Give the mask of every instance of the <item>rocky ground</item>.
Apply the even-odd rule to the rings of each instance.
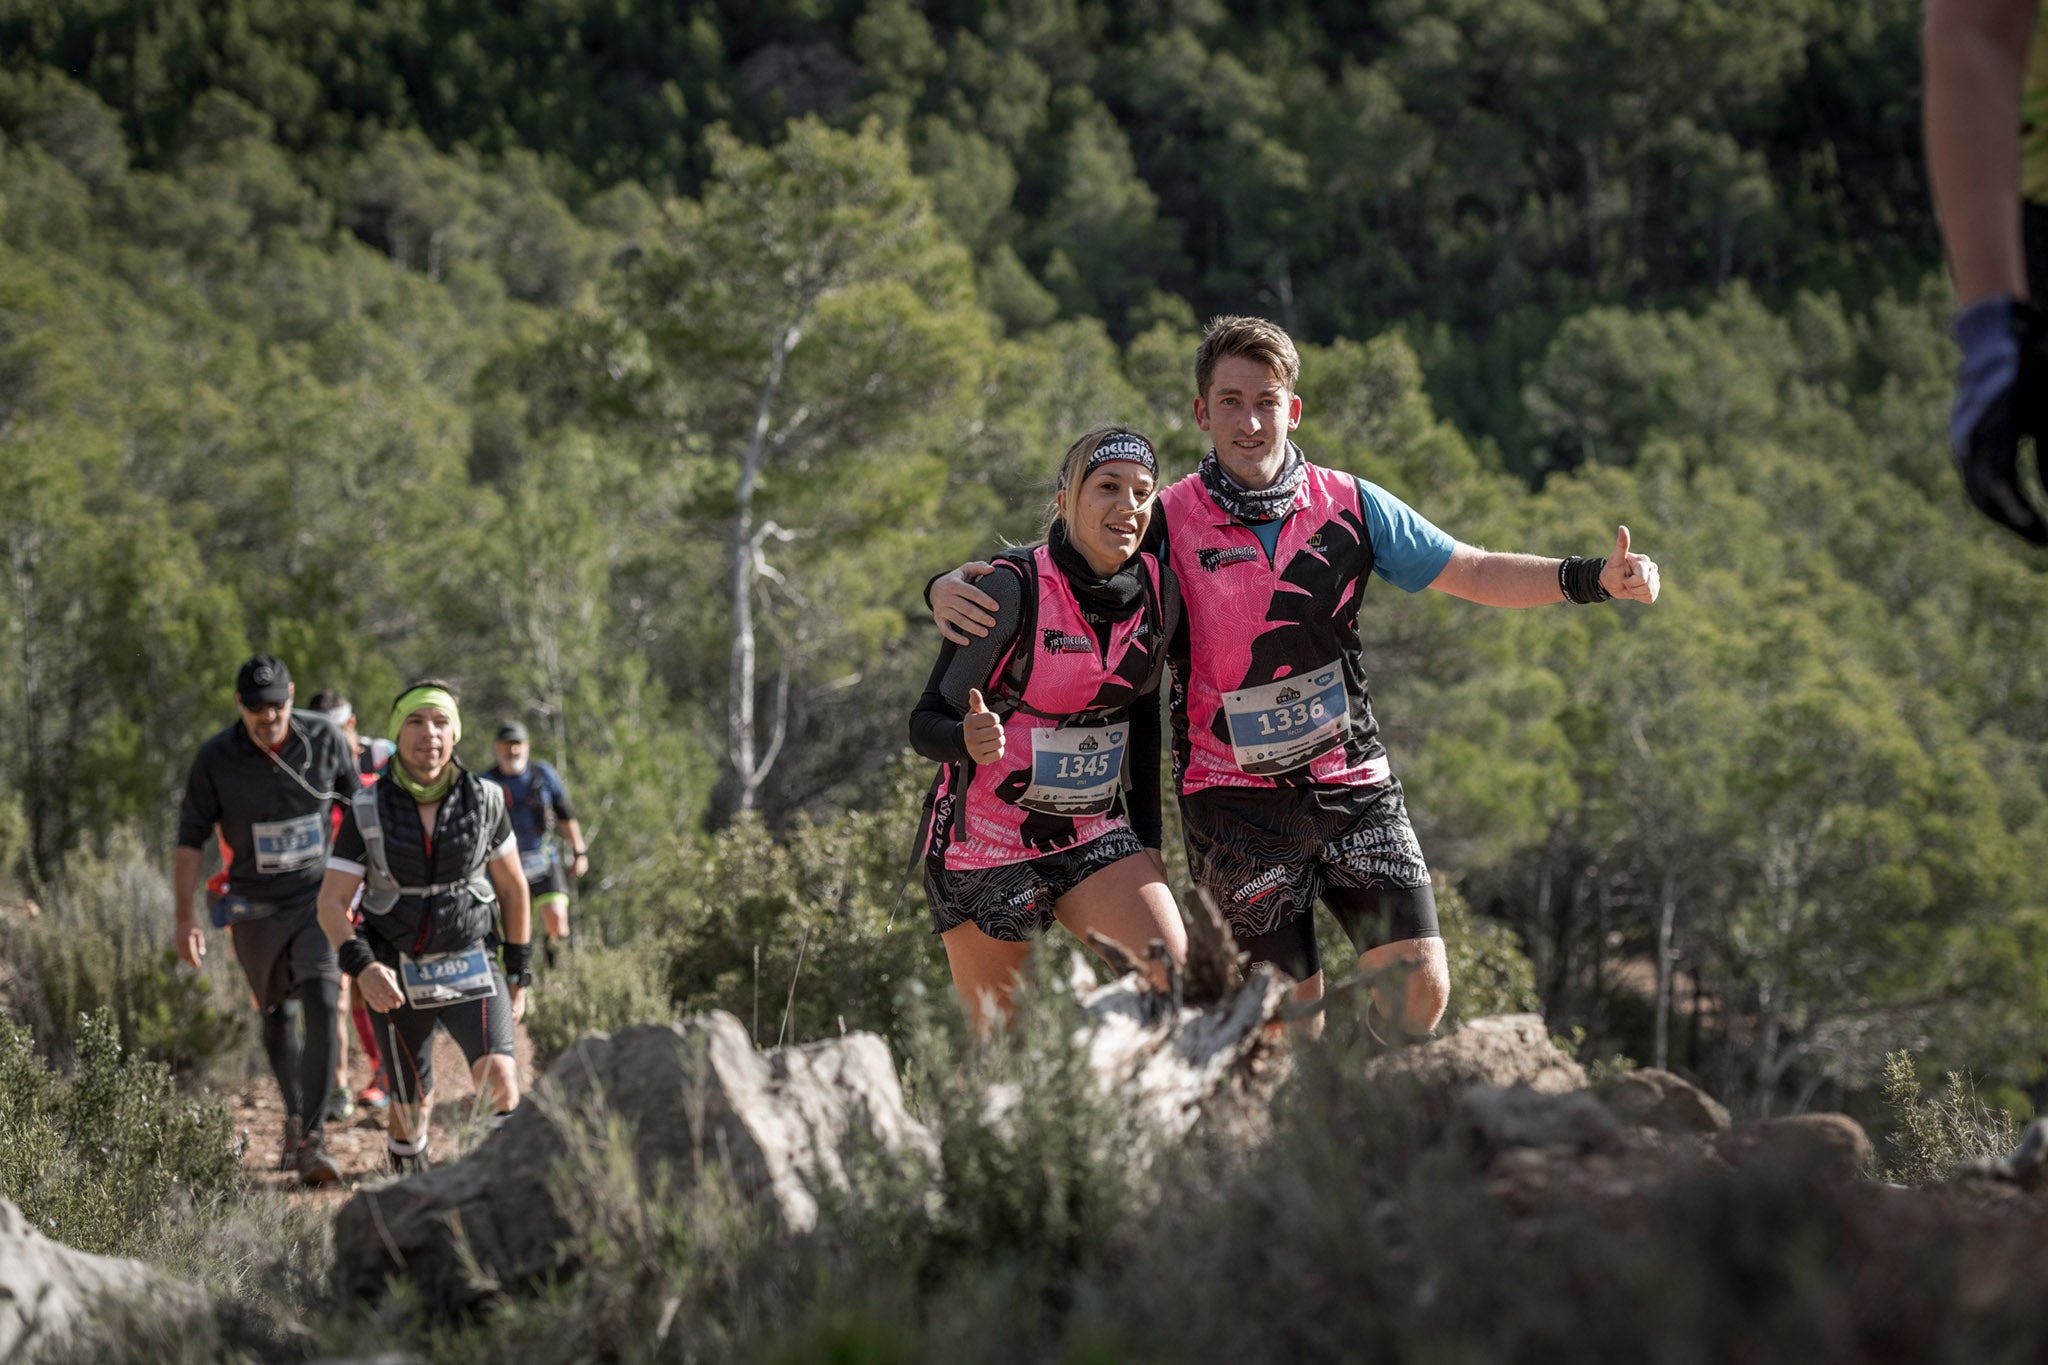
[[[360,1183],[387,1175],[383,1112],[359,1105],[351,1119],[327,1125],[328,1148],[345,1173],[342,1183],[314,1190],[301,1187],[295,1174],[278,1170],[284,1112],[281,1098],[267,1070],[259,1070],[220,1094],[238,1131],[245,1139],[242,1165],[258,1183],[300,1201],[341,1205]],[[433,1063],[436,1099],[433,1122],[436,1150],[446,1155],[453,1124],[465,1123],[474,1108],[475,1088],[460,1049],[443,1033],[436,1032]],[[516,1030],[517,1058],[522,1087],[530,1086],[535,1078],[530,1041],[523,1025]],[[368,1067],[352,1035],[349,1060],[351,1094],[368,1084]]]

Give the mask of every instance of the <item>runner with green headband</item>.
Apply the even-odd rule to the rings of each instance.
[[[443,1027],[462,1049],[493,1128],[503,1124],[520,1101],[514,1057],[514,1025],[523,1013],[530,954],[530,904],[502,791],[455,761],[462,723],[454,688],[435,678],[409,684],[394,704],[390,726],[398,748],[383,777],[355,794],[344,815],[320,892],[321,924],[373,1014],[393,1093],[387,1137],[393,1169],[404,1174],[425,1168],[432,1084],[431,1053],[434,1030]],[[351,926],[350,907],[361,886],[362,935]],[[502,967],[491,959],[502,909]]]

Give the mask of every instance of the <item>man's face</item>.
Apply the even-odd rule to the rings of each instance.
[[[453,719],[446,711],[434,706],[419,706],[403,720],[396,742],[399,753],[409,771],[422,782],[433,782],[453,756],[455,744]]]
[[[245,730],[255,742],[266,748],[275,749],[281,746],[289,732],[289,720],[295,687],[288,685],[288,695],[284,701],[276,703],[258,703],[254,708],[243,703],[237,694],[237,705]]]
[[[499,770],[509,775],[516,775],[524,771],[529,761],[529,742],[499,739],[494,743]]]
[[[1287,435],[1299,424],[1301,409],[1300,398],[1287,390],[1284,380],[1268,367],[1241,356],[1223,356],[1213,367],[1208,394],[1195,397],[1194,412],[1199,428],[1210,434],[1222,468],[1244,487],[1257,490],[1273,484],[1284,467]]]

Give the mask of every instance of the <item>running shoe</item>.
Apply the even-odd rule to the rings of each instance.
[[[396,1177],[404,1178],[424,1173],[428,1168],[428,1161],[426,1153],[403,1154],[390,1150],[387,1145],[387,1154],[392,1172]]]
[[[328,1122],[343,1122],[354,1116],[355,1102],[345,1087],[336,1087],[330,1091],[325,1104],[324,1118]]]
[[[389,1105],[390,1099],[388,1094],[380,1085],[373,1081],[357,1093],[355,1097],[356,1103],[366,1108],[381,1111]]]
[[[342,1174],[338,1164],[326,1150],[322,1139],[314,1137],[301,1143],[296,1152],[296,1169],[302,1184],[309,1187],[323,1186],[341,1181]]]
[[[289,1115],[285,1118],[278,1168],[282,1172],[291,1172],[297,1170],[297,1156],[303,1130],[300,1118],[296,1115]]]

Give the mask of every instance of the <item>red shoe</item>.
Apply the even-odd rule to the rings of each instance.
[[[357,1093],[356,1102],[364,1107],[381,1110],[387,1107],[390,1101],[389,1096],[379,1085],[372,1083]]]

